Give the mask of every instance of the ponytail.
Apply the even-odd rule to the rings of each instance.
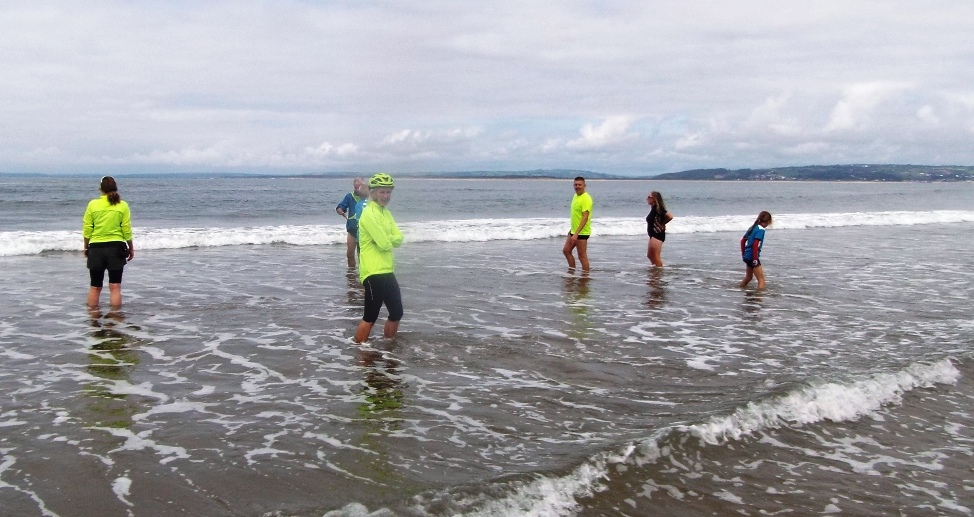
[[[772,223],[772,215],[767,211],[762,211],[755,220],[751,227],[749,228],[745,234],[747,238],[760,223],[765,223],[765,226],[770,226]]]
[[[101,179],[100,190],[107,195],[108,200],[111,205],[117,205],[121,200],[120,194],[118,192],[117,185],[113,177],[109,176],[106,176]]]

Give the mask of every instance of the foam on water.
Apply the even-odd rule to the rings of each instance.
[[[346,235],[344,228],[333,225],[289,225],[283,226],[192,228],[135,228],[136,249],[172,249],[200,247],[282,244],[301,246],[336,245],[345,243]],[[400,224],[407,243],[434,242],[485,242],[503,240],[535,240],[565,236],[568,230],[565,218],[514,218],[510,219],[466,219]],[[906,226],[974,222],[974,211],[941,210],[920,212],[899,211],[835,213],[775,214],[773,229],[779,230],[796,230],[812,228],[831,228],[865,226]],[[53,251],[78,251],[80,247],[80,232],[62,231],[0,231],[0,256],[32,255]],[[669,234],[740,232],[753,223],[753,215],[705,217],[694,216],[680,217],[666,226]],[[600,217],[594,231],[597,235],[632,236],[646,234],[645,221],[639,218]]]
[[[769,287],[764,293],[736,288],[741,274],[736,242],[750,218],[701,218],[699,233],[667,241],[665,269],[646,267],[644,223],[638,219],[611,220],[629,234],[597,240],[592,275],[566,274],[559,242],[510,240],[523,219],[506,220],[495,234],[496,220],[442,221],[404,225],[412,242],[428,242],[397,254],[397,272],[408,307],[398,338],[357,346],[349,338],[361,316],[362,287],[344,266],[343,232],[334,228],[336,246],[219,245],[154,253],[126,271],[124,315],[93,317],[83,308],[87,279],[81,257],[66,253],[4,260],[12,281],[0,326],[0,382],[7,396],[0,404],[0,497],[26,514],[42,513],[44,505],[63,515],[73,500],[66,487],[101,495],[87,498],[84,515],[142,513],[155,515],[248,513],[330,515],[614,515],[631,502],[657,504],[662,493],[691,502],[699,493],[757,515],[771,490],[823,495],[814,510],[847,510],[850,504],[831,490],[808,485],[818,472],[846,467],[861,477],[923,471],[908,482],[933,492],[924,495],[901,482],[894,489],[943,508],[963,507],[965,498],[935,485],[953,457],[970,458],[969,429],[958,415],[970,408],[970,310],[969,224],[896,225],[859,231],[837,216],[828,231],[787,228],[821,219],[811,213],[791,221],[783,214],[767,247]],[[900,431],[915,416],[915,405],[954,418],[943,425],[937,420],[914,434]],[[901,443],[939,441],[948,445],[911,456]],[[763,466],[781,469],[757,474],[745,483],[768,491],[756,494],[734,478]],[[537,227],[561,240],[564,220],[541,220]],[[932,248],[937,251],[937,268],[917,267]],[[159,500],[166,493],[192,509]],[[95,473],[76,484],[72,475],[80,471]],[[322,227],[301,227],[305,238]]]
[[[714,417],[707,422],[663,428],[644,440],[624,446],[615,453],[603,452],[596,454],[567,474],[560,476],[540,476],[532,480],[502,482],[494,488],[506,494],[500,497],[488,489],[472,494],[465,492],[439,492],[425,495],[413,510],[422,515],[434,515],[440,513],[427,511],[449,500],[454,506],[449,514],[481,517],[519,515],[540,516],[575,515],[580,509],[582,500],[607,489],[606,485],[614,475],[625,471],[624,465],[643,467],[677,454],[676,448],[689,448],[686,438],[695,438],[700,445],[721,446],[752,434],[782,427],[800,428],[817,424],[824,421],[843,422],[879,414],[885,406],[898,403],[904,393],[941,384],[955,384],[960,374],[949,358],[931,364],[917,363],[892,374],[881,373],[843,382],[826,382],[816,386],[809,385],[759,403],[750,403],[726,416]],[[726,490],[716,490],[713,495],[719,499],[738,504],[744,503],[740,497]],[[328,515],[349,516],[365,510],[359,505]],[[943,506],[970,511],[951,500],[946,500]],[[874,462],[897,463],[894,459],[879,457]],[[681,498],[679,490],[672,486],[670,496]],[[861,466],[859,470],[870,471],[869,466]],[[690,455],[685,451],[679,455]]]

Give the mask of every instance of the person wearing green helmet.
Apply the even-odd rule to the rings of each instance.
[[[367,340],[384,304],[388,311],[388,317],[384,327],[384,336],[390,338],[396,335],[403,312],[400,289],[394,273],[394,264],[393,249],[402,245],[403,237],[391,213],[386,207],[391,199],[394,183],[392,177],[384,173],[377,173],[369,179],[370,200],[364,207],[359,217],[358,234],[360,251],[359,276],[365,290],[364,314],[355,334],[355,341],[361,343]]]

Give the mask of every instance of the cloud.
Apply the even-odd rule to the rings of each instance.
[[[389,134],[382,140],[382,144],[387,146],[408,145],[439,144],[470,140],[481,134],[481,129],[476,127],[469,127],[467,128],[458,128],[446,130],[419,130],[405,129]]]
[[[815,3],[761,0],[739,4],[696,4],[667,0],[650,4],[626,1],[549,3],[363,2],[182,2],[162,4],[108,1],[91,3],[8,1],[0,24],[0,171],[71,171],[82,165],[177,171],[206,167],[252,170],[426,170],[580,168],[617,173],[679,170],[686,167],[748,167],[886,160],[919,163],[974,163],[974,71],[969,62],[974,50],[974,3],[919,4],[905,0],[824,1]]]
[[[829,121],[824,130],[829,131],[837,131],[862,129],[870,120],[871,116],[878,105],[892,96],[910,88],[911,84],[899,82],[873,82],[853,85],[845,89],[842,98],[834,107]]]
[[[306,148],[306,153],[311,156],[322,158],[332,155],[340,157],[344,157],[356,154],[358,151],[358,146],[354,144],[350,143],[341,144],[336,146],[328,142],[325,142],[315,148]]]
[[[585,124],[580,130],[581,138],[567,142],[566,147],[573,149],[597,149],[631,139],[636,136],[627,132],[629,128],[635,119],[631,116],[613,116],[605,119],[602,123],[597,126],[590,124]]]
[[[940,118],[937,116],[933,107],[929,105],[925,105],[919,109],[916,113],[917,118],[926,123],[935,125],[940,123]]]

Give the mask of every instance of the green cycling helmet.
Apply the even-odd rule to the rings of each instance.
[[[377,173],[370,178],[369,183],[369,188],[394,188],[394,183],[393,178],[389,175],[385,173]]]

